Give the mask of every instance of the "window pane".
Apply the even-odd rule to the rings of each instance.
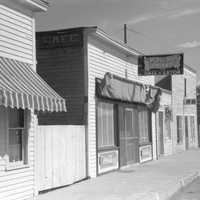
[[[195,141],[195,129],[194,116],[190,116],[190,123],[191,137],[191,142],[194,143]]]
[[[24,111],[21,109],[13,109],[9,108],[9,128],[11,128],[24,127]]]
[[[177,116],[177,143],[182,143],[183,139],[183,135],[182,122],[182,116]]]
[[[22,130],[20,129],[10,129],[9,132],[9,161],[12,162],[18,161],[22,161],[22,144],[23,146],[22,141]]]
[[[114,146],[114,106],[113,104],[105,103],[98,103],[97,120],[98,141],[98,147],[113,146]]]
[[[139,107],[138,111],[139,121],[139,133],[140,143],[145,143],[150,142],[150,133],[149,118],[149,114],[147,109],[145,108]]]

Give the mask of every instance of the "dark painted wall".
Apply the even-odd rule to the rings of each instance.
[[[73,30],[66,30],[46,32],[39,32],[36,34],[37,48],[37,71],[42,78],[61,96],[66,99],[67,111],[66,113],[39,113],[38,118],[40,125],[80,125],[84,124],[84,59],[83,36],[83,29],[77,29]]]

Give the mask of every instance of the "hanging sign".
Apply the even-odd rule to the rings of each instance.
[[[168,75],[179,74],[183,74],[183,53],[179,54],[175,54],[157,55],[147,55],[139,56],[138,61],[138,75],[143,75],[141,76],[148,75]]]

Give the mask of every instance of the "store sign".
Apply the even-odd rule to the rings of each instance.
[[[143,75],[141,76],[148,75],[168,75],[179,74],[183,74],[183,54],[168,54],[164,55],[149,55],[139,56],[138,61],[138,75]]]

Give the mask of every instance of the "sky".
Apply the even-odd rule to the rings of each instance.
[[[184,52],[184,63],[197,70],[198,75],[197,80],[198,84],[200,84],[200,0],[50,0],[50,7],[46,13],[41,13],[36,16],[36,31],[63,29],[82,26],[97,26],[103,30],[116,40],[123,41],[123,28],[124,24],[127,24],[127,35],[128,45],[146,54],[156,54],[175,53]]]

